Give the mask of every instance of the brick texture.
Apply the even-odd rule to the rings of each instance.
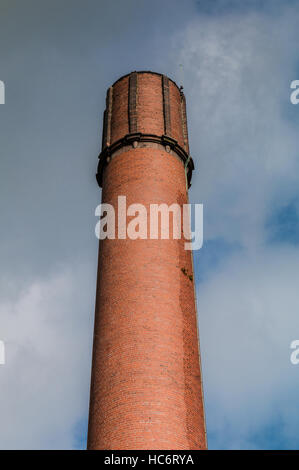
[[[140,74],[138,80],[138,101],[137,114],[138,128],[140,132],[151,134],[164,135],[164,129],[163,106],[161,76],[154,74]]]
[[[139,239],[109,240],[100,241],[98,264],[98,275],[96,300],[88,444],[88,449],[167,449],[182,450],[206,448],[205,426],[198,344],[192,261],[192,252],[184,250],[184,240]],[[116,155],[104,169],[102,201],[111,204],[117,209],[117,196],[126,195],[128,205],[140,202],[148,208],[151,203],[183,204],[188,202],[183,162],[161,148],[133,147]],[[139,73],[138,78],[138,104],[137,109],[138,131],[163,134],[164,130],[162,76],[150,73]],[[113,86],[112,140],[121,137],[128,132],[128,77],[124,77]],[[180,97],[180,92],[170,80],[171,118],[175,135],[184,143]]]

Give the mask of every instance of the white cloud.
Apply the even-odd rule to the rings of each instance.
[[[290,81],[296,77],[297,53],[294,47],[297,36],[297,25],[299,14],[295,9],[284,8],[279,15],[260,14],[247,12],[227,15],[204,15],[193,20],[189,25],[174,41],[174,60],[184,65],[184,82],[187,99],[191,149],[196,165],[192,189],[192,198],[197,202],[203,202],[205,206],[205,238],[224,237],[231,241],[237,241],[253,248],[263,242],[265,217],[273,203],[280,203],[282,199],[290,197],[298,190],[299,176],[298,146],[299,142],[298,132],[285,117],[287,108],[290,104]]]
[[[299,313],[298,280],[299,252],[290,249],[258,251],[254,257],[237,254],[219,272],[198,288],[201,346],[203,366],[203,374],[207,403],[208,430],[211,434],[213,447],[232,448],[254,448],[262,445],[260,431],[278,421],[281,429],[273,429],[273,437],[287,443],[291,447],[299,449],[299,441],[297,429],[298,415],[298,405],[299,367],[292,365],[290,360],[291,352],[290,345],[292,341],[299,338]]]
[[[80,420],[86,418],[87,412],[91,359],[92,323],[94,303],[94,280],[90,274],[92,270],[91,266],[75,265],[69,268],[60,268],[55,276],[47,279],[39,279],[29,285],[14,298],[7,299],[0,303],[0,338],[5,342],[6,356],[6,364],[0,367],[0,386],[1,390],[0,411],[0,448],[5,449],[42,449],[51,448],[62,449],[75,447],[75,438],[74,431]]]

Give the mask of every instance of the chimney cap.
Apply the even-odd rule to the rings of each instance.
[[[181,92],[182,87],[178,86],[177,83],[166,75],[161,73],[148,70],[143,70],[141,71],[133,71],[129,73],[125,74],[116,80],[112,85],[112,87],[117,83],[123,79],[129,76],[133,73],[142,74],[151,74],[161,76],[167,76],[167,77]]]

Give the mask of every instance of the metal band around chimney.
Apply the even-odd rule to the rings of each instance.
[[[137,90],[138,82],[137,84],[138,76],[137,74],[138,73],[134,72],[130,74],[129,79],[129,84],[128,105],[128,111],[129,129],[129,133],[133,133],[137,132]]]
[[[127,149],[132,149],[132,145],[136,148],[139,147],[142,148],[146,147],[157,148],[157,144],[161,148],[170,149],[166,152],[174,154],[181,160],[184,165],[189,188],[191,185],[192,172],[194,169],[194,164],[193,160],[183,147],[181,147],[175,139],[165,135],[160,136],[152,134],[134,133],[125,135],[125,136],[103,149],[99,156],[99,160],[96,178],[100,187],[102,187],[102,180],[104,168],[111,160],[115,154],[119,154],[129,150]],[[135,147],[134,143],[138,144]]]
[[[165,135],[170,136],[171,136],[171,125],[170,110],[169,89],[169,79],[166,75],[162,75],[162,84],[163,104],[164,124],[164,131]]]

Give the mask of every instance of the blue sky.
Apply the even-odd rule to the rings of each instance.
[[[299,338],[299,303],[298,294],[299,254],[299,107],[290,104],[290,82],[299,78],[298,36],[299,0],[284,0],[146,1],[46,0],[0,0],[0,79],[6,84],[6,104],[0,106],[0,208],[1,212],[0,337],[6,344],[6,366],[0,366],[0,448],[85,448],[86,438],[97,256],[94,209],[101,200],[95,174],[101,139],[102,115],[107,87],[120,76],[133,70],[152,70],[164,73],[183,85],[186,96],[191,154],[196,166],[190,193],[191,202],[204,203],[204,247],[194,254],[207,425],[209,447],[220,449],[299,448],[297,427],[299,367],[290,364],[290,342]]]

